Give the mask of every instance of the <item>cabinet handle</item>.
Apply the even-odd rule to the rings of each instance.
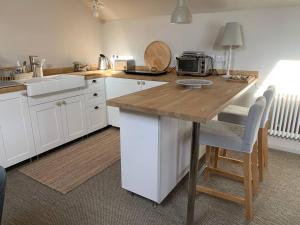
[[[142,83],[139,81],[137,81],[137,84],[140,85]]]
[[[96,110],[100,108],[98,107],[97,105],[94,109]]]
[[[92,83],[96,83],[97,81],[98,80],[93,80]]]
[[[98,96],[98,93],[94,93],[93,96],[96,97]]]

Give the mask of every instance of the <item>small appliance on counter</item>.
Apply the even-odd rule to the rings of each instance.
[[[177,63],[176,66],[176,71],[178,75],[180,75],[201,76],[199,77],[211,75],[213,71],[213,58],[209,56],[204,54],[204,52],[198,51],[185,51],[181,56],[176,58]]]
[[[131,59],[115,59],[114,62],[113,70],[119,71],[126,70],[134,70],[135,68],[135,60]]]
[[[88,71],[88,65],[84,64],[80,63],[82,62],[76,61],[74,62],[73,63],[74,67],[73,68],[74,72],[84,72]]]
[[[109,68],[109,61],[107,57],[105,55],[101,54],[100,54],[98,62],[98,69],[101,70],[108,70]]]

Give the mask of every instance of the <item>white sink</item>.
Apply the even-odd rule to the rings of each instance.
[[[29,80],[18,81],[26,86],[27,88],[27,95],[30,96],[35,96],[39,95],[50,94],[55,92],[64,91],[77,88],[83,87],[86,85],[84,76],[79,76],[73,75],[66,74],[62,75],[58,75],[40,78],[33,78]]]

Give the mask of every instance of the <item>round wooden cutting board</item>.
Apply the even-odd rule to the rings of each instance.
[[[145,64],[152,70],[162,71],[166,70],[169,66],[171,62],[171,57],[172,57],[170,48],[169,47],[166,43],[159,41],[155,41],[148,45],[148,46],[145,51],[144,58]]]

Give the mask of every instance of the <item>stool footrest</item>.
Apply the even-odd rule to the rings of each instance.
[[[235,159],[230,157],[224,156],[219,156],[219,159],[226,160],[236,164],[243,165],[244,162],[241,160]]]
[[[242,197],[223,192],[217,191],[211,188],[208,188],[203,186],[197,185],[196,190],[196,191],[200,193],[204,193],[218,198],[222,198],[222,199],[234,202],[240,204],[245,204],[245,199]]]
[[[239,182],[244,183],[244,176],[240,176],[233,173],[227,172],[223,170],[217,168],[207,167],[206,169],[210,172],[218,175],[221,176],[234,180]]]

